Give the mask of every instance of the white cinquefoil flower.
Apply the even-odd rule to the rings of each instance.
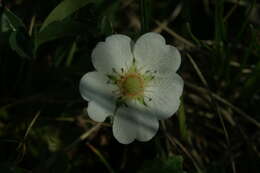
[[[158,120],[166,119],[173,115],[177,110],[180,104],[180,99],[183,89],[183,80],[176,72],[180,65],[181,59],[179,51],[174,47],[165,43],[165,39],[159,34],[155,33],[146,33],[139,38],[135,43],[127,36],[118,34],[112,35],[106,38],[105,42],[98,43],[92,53],[92,63],[97,71],[87,73],[82,78],[80,82],[80,92],[83,98],[89,102],[87,111],[90,118],[98,122],[103,122],[108,116],[112,116],[113,122],[113,136],[121,143],[128,144],[135,140],[144,141],[148,141],[155,135],[159,128],[159,124]]]

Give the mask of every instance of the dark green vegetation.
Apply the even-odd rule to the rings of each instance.
[[[0,10],[0,173],[42,172],[46,173],[67,172],[79,173],[92,172],[135,172],[217,173],[260,173],[260,26],[260,4],[255,0],[199,0],[195,1],[183,0],[144,0],[140,1],[128,0],[61,0],[2,0]],[[90,56],[92,50],[97,43],[112,33],[122,33],[137,38],[142,32],[155,31],[164,35],[168,43],[177,46],[182,54],[182,65],[179,71],[185,82],[183,102],[177,114],[170,119],[161,123],[160,131],[154,139],[147,143],[135,142],[129,145],[121,145],[112,136],[111,126],[109,122],[98,124],[90,120],[86,114],[87,102],[80,97],[78,89],[79,80],[84,73],[93,70]]]

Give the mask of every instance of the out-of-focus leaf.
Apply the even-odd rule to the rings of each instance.
[[[74,55],[77,49],[77,46],[76,41],[73,41],[72,45],[69,52],[68,57],[67,55],[66,66],[69,67],[70,66],[73,60]]]
[[[10,164],[1,164],[0,167],[0,171],[4,173],[28,173],[30,172],[26,170],[18,167],[16,167]]]
[[[53,64],[56,68],[57,67],[61,64],[64,59],[64,58],[68,53],[69,48],[70,50],[70,45],[64,44],[65,45],[61,45],[58,47],[57,48],[55,51],[55,53],[53,57]]]
[[[59,150],[61,146],[61,142],[58,136],[58,132],[53,132],[53,134],[49,135],[45,135],[43,136],[43,140],[45,141],[48,146],[48,149],[53,152],[55,152]]]
[[[110,35],[114,32],[113,29],[113,24],[115,24],[118,18],[117,18],[118,16],[116,15],[118,10],[120,6],[120,1],[115,1],[109,5],[106,9],[102,11],[102,18],[101,18],[99,26],[100,26],[100,32],[105,35]]]
[[[41,27],[40,31],[42,31],[50,24],[54,22],[63,20],[64,19],[69,16],[75,12],[79,9],[92,2],[96,2],[93,0],[63,0],[48,16],[43,23],[42,27]]]
[[[250,97],[252,97],[253,94],[260,90],[259,85],[260,87],[260,61],[256,66],[254,71],[250,78],[247,81],[244,88],[243,92],[243,96],[247,98]]]
[[[33,57],[33,45],[29,37],[30,36],[24,35],[26,34],[20,31],[15,31],[13,32],[12,32],[9,39],[9,43],[12,49],[19,55],[24,58],[29,58]]]
[[[60,152],[58,155],[58,158],[57,159],[51,168],[52,171],[55,172],[61,172],[66,173],[67,171],[67,173],[71,171],[69,171],[70,169],[70,164],[69,159],[67,154],[65,153]]]
[[[53,153],[50,160],[43,160],[43,162],[38,165],[33,171],[33,172],[42,173],[50,172],[57,173],[70,173],[71,171],[71,165],[67,154],[63,152],[55,152],[57,153]],[[75,172],[74,170],[73,172]]]
[[[143,168],[138,172],[140,173],[159,173],[157,172],[164,173],[186,173],[183,169],[182,165],[183,159],[181,156],[172,156],[165,160],[156,159],[152,161],[148,161],[144,164]]]
[[[0,39],[1,37],[0,42],[0,50],[2,53],[1,48],[2,48],[6,46],[7,45],[8,45],[9,38],[10,34],[10,32],[0,32]]]
[[[8,117],[8,111],[4,108],[0,108],[0,118],[3,118],[4,119]]]
[[[88,28],[85,24],[78,22],[70,20],[65,20],[61,21],[57,21],[47,26],[44,30],[39,33],[36,39],[37,44],[37,48],[38,47],[42,44],[49,41],[53,41],[53,40],[68,36],[74,36],[79,34],[83,32],[86,32]]]
[[[214,163],[210,163],[207,168],[206,171],[206,173],[226,173],[226,168],[225,163],[221,162],[212,162]]]
[[[6,32],[10,30],[14,30],[16,29],[12,26],[14,25],[11,25],[9,21],[7,16],[3,13],[1,17],[0,23],[1,27],[0,28],[1,32]]]
[[[103,17],[100,24],[100,30],[102,34],[107,35],[111,35],[113,32],[112,24],[110,20],[109,20],[107,16],[103,16]]]
[[[178,112],[179,116],[178,115],[179,122],[179,126],[180,132],[182,139],[186,140],[187,142],[189,138],[189,136],[188,131],[186,123],[186,116],[185,109],[183,101],[183,98]]]
[[[25,28],[25,26],[21,19],[9,10],[10,9],[4,8],[3,13],[0,19],[0,27],[1,25],[0,30],[1,32],[5,32],[10,30],[15,31],[19,29],[17,28]],[[0,7],[1,9],[1,5]]]

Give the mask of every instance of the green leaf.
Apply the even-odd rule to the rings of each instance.
[[[69,36],[75,36],[88,30],[88,28],[85,24],[78,22],[70,20],[64,20],[62,21],[57,21],[47,26],[44,30],[39,33],[38,34],[36,39],[37,47],[38,47],[42,44],[51,41],[64,37]]]
[[[3,13],[0,19],[0,27],[1,25],[0,30],[2,32],[6,32],[11,30],[14,31],[18,30],[18,28],[25,28],[25,26],[21,19],[9,10],[10,9],[4,8]]]
[[[163,160],[159,159],[156,159],[152,161],[148,161],[144,163],[143,169],[142,169],[137,173],[159,173],[157,172],[164,173],[186,173],[183,169],[182,165],[183,159],[181,156],[172,156],[167,159]]]
[[[26,58],[31,59],[29,58],[33,57],[33,45],[29,37],[30,36],[24,35],[26,34],[20,31],[15,31],[13,32],[12,32],[9,39],[9,43],[12,49],[19,55],[24,58]]]
[[[94,0],[64,0],[50,13],[43,23],[42,27],[41,27],[40,31],[42,31],[50,24],[54,22],[63,20],[64,19],[69,16],[75,12],[79,9],[92,2],[94,2]]]

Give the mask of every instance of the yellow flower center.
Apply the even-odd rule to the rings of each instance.
[[[108,79],[107,83],[110,84],[117,85],[118,89],[112,92],[118,96],[117,102],[117,106],[126,105],[128,100],[135,100],[146,106],[147,106],[145,99],[147,97],[149,102],[153,99],[146,96],[145,95],[145,90],[149,85],[150,81],[154,79],[156,71],[151,71],[149,70],[141,72],[141,70],[137,68],[136,64],[135,63],[135,59],[133,59],[133,64],[128,68],[127,69],[121,68],[121,71],[117,71],[116,69],[112,68],[112,74],[107,74]]]
[[[121,78],[118,82],[118,86],[120,90],[121,95],[128,98],[137,98],[141,96],[143,96],[144,92],[144,80],[140,74],[136,73],[129,73],[131,74],[127,74]]]

